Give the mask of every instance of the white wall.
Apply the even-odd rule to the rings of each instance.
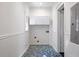
[[[8,3],[9,2],[5,3],[6,2],[2,3],[4,2],[0,2],[0,56],[6,57],[4,56],[9,57],[13,56],[11,57],[16,56],[22,56],[22,55],[24,52],[28,47],[28,34],[27,33],[29,32],[26,33],[24,29],[24,24],[25,26],[24,19],[24,7],[23,3],[10,3],[12,2]]]
[[[31,7],[30,10],[30,16],[51,16],[51,8],[47,8],[35,7]]]
[[[25,3],[24,2],[25,12],[24,10],[25,16],[25,31],[29,31],[29,22],[28,24],[29,20],[29,6]]]
[[[71,19],[70,15],[71,17],[70,12],[70,8],[76,3],[72,2],[74,3],[65,3],[65,19],[64,17],[65,21],[64,20],[65,24],[65,32],[64,30],[65,34],[65,37],[64,35],[65,41],[65,56],[66,56],[69,57],[67,56],[72,57],[79,57],[79,45],[75,44],[70,41],[70,37],[71,27],[70,23],[71,25]]]
[[[30,25],[30,44],[33,45],[48,45],[49,43],[49,33],[46,33],[46,31],[49,31],[49,26],[47,25]],[[34,38],[36,35],[36,39]],[[38,41],[40,42],[37,42]]]
[[[0,24],[2,24],[0,26],[1,29],[0,29],[0,34],[2,35],[2,34],[7,34],[8,33],[8,34],[11,34],[12,33],[24,32],[24,26],[23,26],[24,25],[24,20],[21,20],[24,19],[24,9],[23,9],[23,5],[21,3],[0,3],[0,7],[1,7],[0,12],[1,12],[0,17],[1,20],[0,20]],[[20,27],[19,25],[21,25]],[[16,25],[18,25],[16,26]],[[18,29],[20,29],[18,30]],[[20,9],[20,10],[19,10]],[[19,22],[18,21],[19,21]],[[17,23],[18,22],[18,23]]]
[[[56,11],[57,3],[56,6],[55,4],[53,8],[52,6],[52,18],[51,23],[52,23],[50,27],[51,27],[50,31],[51,29],[51,33],[52,37],[51,36],[52,40],[51,38],[49,42],[52,47],[57,51],[58,47],[57,49],[57,9]]]

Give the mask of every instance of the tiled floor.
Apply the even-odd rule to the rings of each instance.
[[[29,50],[28,48],[27,52],[24,53],[23,57],[63,57],[61,55],[54,50],[51,46],[47,45],[30,45]]]

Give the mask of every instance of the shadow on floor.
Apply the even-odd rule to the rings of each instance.
[[[51,46],[47,45],[30,45],[30,46],[27,51],[27,52],[24,53],[23,57],[62,57],[62,55],[56,52]]]

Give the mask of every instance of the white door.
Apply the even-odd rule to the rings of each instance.
[[[77,4],[71,8],[71,42],[78,44],[79,44],[79,3]]]

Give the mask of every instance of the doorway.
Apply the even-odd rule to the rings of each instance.
[[[58,13],[58,28],[57,26],[58,34],[58,52],[60,52],[60,55],[61,53],[64,57],[64,5],[63,3],[57,11]]]
[[[52,47],[52,35],[49,34],[52,32],[52,25],[51,23],[51,28],[50,27],[50,23],[52,19],[52,15],[51,17],[52,13],[52,6],[53,2],[52,4],[48,2],[47,4],[46,2],[42,3],[44,2],[40,3],[44,5],[40,5],[39,1],[38,3],[34,3],[34,6],[32,5],[33,3],[27,3],[30,4],[29,12],[30,10],[29,15],[29,47],[27,51],[25,52],[23,56],[26,57],[44,57],[42,56],[47,57],[62,57],[62,55],[55,51],[56,50]],[[49,30],[51,29],[51,31]],[[51,35],[51,39],[50,37]],[[49,42],[50,40],[51,42]]]

